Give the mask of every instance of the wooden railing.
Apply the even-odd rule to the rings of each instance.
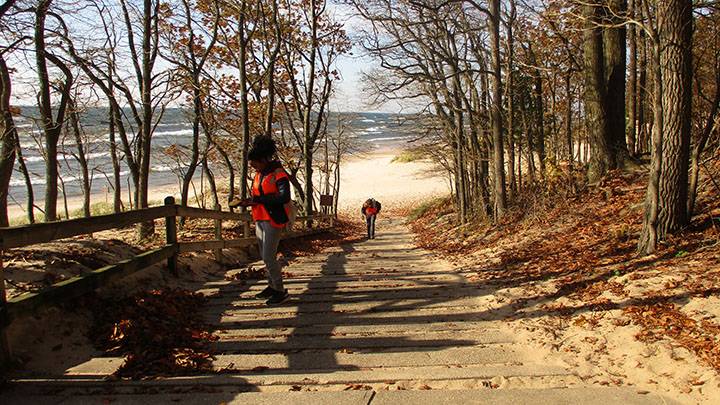
[[[129,275],[166,260],[169,271],[177,275],[177,258],[180,253],[213,250],[217,261],[222,260],[222,249],[248,247],[256,243],[256,238],[250,235],[251,216],[247,213],[236,213],[182,206],[176,205],[173,197],[167,197],[165,201],[165,205],[115,214],[5,228],[0,228],[0,369],[11,359],[11,353],[6,334],[6,328],[13,320],[33,313],[41,308],[84,295],[112,281]],[[39,291],[27,293],[7,300],[2,265],[2,252],[8,249],[28,246],[112,229],[123,228],[136,224],[155,220],[161,218],[165,218],[166,244],[161,247],[138,255],[134,257],[55,284]],[[177,241],[176,217],[214,219],[215,240],[187,242]],[[222,238],[222,221],[241,221],[243,228],[243,238],[226,240]],[[296,225],[313,222],[318,225],[327,220],[333,227],[333,217],[329,215],[300,216],[296,220]],[[283,239],[305,236],[325,231],[327,228],[320,227],[285,233]]]

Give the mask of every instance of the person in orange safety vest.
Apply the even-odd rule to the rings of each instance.
[[[366,200],[361,209],[361,214],[365,217],[367,224],[368,239],[375,239],[375,223],[377,215],[381,211],[381,206],[380,202],[372,198]]]
[[[289,295],[283,284],[281,266],[276,257],[282,229],[290,222],[290,206],[291,202],[289,178],[276,156],[277,148],[274,140],[267,136],[256,136],[248,155],[249,163],[256,172],[254,178],[252,188],[252,198],[234,201],[229,205],[250,207],[258,241],[259,252],[266,267],[266,276],[268,280],[268,286],[255,296],[259,299],[267,299],[266,305],[277,305],[288,299]]]

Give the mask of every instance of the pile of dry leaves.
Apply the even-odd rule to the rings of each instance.
[[[179,289],[146,290],[121,300],[101,299],[95,305],[94,322],[89,334],[96,346],[110,355],[126,356],[125,363],[113,374],[117,378],[137,379],[161,376],[184,375],[200,372],[209,371],[213,357],[209,351],[209,343],[217,339],[208,330],[202,319],[200,310],[207,299],[201,294]]]

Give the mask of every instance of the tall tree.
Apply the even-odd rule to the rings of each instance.
[[[679,230],[688,223],[688,177],[691,130],[692,70],[692,2],[688,0],[669,0],[657,4],[657,29],[654,31],[654,79],[656,83],[654,91],[656,118],[653,140],[652,166],[645,211],[645,219],[638,247],[640,253],[651,253],[656,250],[657,243],[669,233]]]
[[[626,31],[621,17],[625,11],[625,0],[620,0],[583,1],[583,15],[586,20],[584,53],[585,69],[585,93],[584,97],[587,123],[591,150],[590,165],[588,176],[591,182],[597,181],[609,171],[622,167],[627,151],[625,132],[625,82],[626,46],[625,41]]]
[[[38,78],[38,104],[44,136],[45,172],[45,221],[55,221],[57,217],[58,175],[58,143],[69,101],[73,80],[73,76],[68,66],[46,48],[46,19],[53,0],[40,0],[35,9],[35,29],[34,34],[35,56]],[[54,108],[51,97],[53,86],[48,70],[48,60],[61,70],[64,76],[64,81],[61,81],[56,90],[60,93],[60,100],[56,108]]]

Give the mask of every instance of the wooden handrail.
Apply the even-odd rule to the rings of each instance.
[[[252,219],[249,213],[238,213],[203,209],[201,208],[177,206],[177,216],[191,218],[217,219],[224,220],[249,221]]]
[[[0,228],[0,250],[21,247],[50,242],[55,240],[67,238],[113,229],[126,227],[135,224],[166,217],[177,216],[192,218],[199,218],[244,221],[251,221],[249,213],[238,213],[218,211],[192,207],[185,207],[177,205],[164,205],[119,213],[43,223],[39,223],[5,228]]]
[[[112,229],[119,228],[164,217],[177,215],[177,206],[158,206],[115,214],[97,216],[44,223],[40,223],[4,228],[0,228],[0,248],[4,250],[10,248],[20,247],[49,242],[56,240]]]
[[[39,307],[80,296],[90,292],[115,279],[127,276],[169,258],[177,253],[177,246],[164,246],[164,247],[143,253],[133,258],[95,270],[87,274],[71,278],[55,284],[45,289],[35,292],[26,293],[8,300],[7,307],[8,321],[21,316],[30,314]]]

